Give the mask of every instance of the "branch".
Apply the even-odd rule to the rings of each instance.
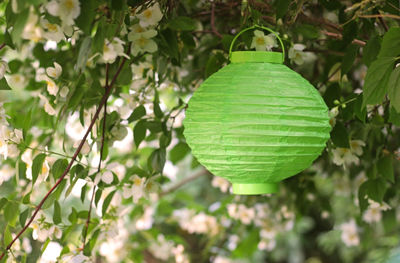
[[[178,189],[184,185],[205,175],[209,174],[209,172],[207,170],[203,169],[200,171],[190,176],[186,177],[179,182],[175,185],[172,186],[164,191],[160,193],[160,197],[164,196]]]
[[[328,31],[322,30],[321,32],[326,35],[333,38],[337,39],[341,39],[343,38],[342,34],[330,32]],[[355,39],[351,42],[354,44],[356,44],[360,46],[365,46],[366,44],[366,42],[361,40]]]
[[[52,188],[51,188],[40,202],[36,208],[33,214],[29,220],[22,229],[7,246],[4,252],[0,256],[0,261],[4,257],[6,253],[19,238],[26,230],[30,225],[33,221],[43,205],[50,195],[58,186],[63,180],[66,176],[70,170],[74,162],[81,150],[86,140],[86,139],[95,123],[103,106],[105,105],[106,101],[112,90],[112,88],[116,81],[127,59],[123,57],[122,61],[110,84],[106,89],[106,91],[102,98],[96,111],[87,130],[73,156],[70,162],[65,170],[61,176],[56,182]],[[129,54],[129,49],[128,52]]]
[[[4,43],[0,45],[0,50],[6,46],[6,44]]]
[[[222,36],[218,31],[216,28],[215,23],[215,4],[213,1],[211,4],[211,22],[210,22],[211,24],[212,32],[217,36],[220,38],[222,38]]]
[[[358,17],[365,18],[381,18],[386,17],[394,19],[399,19],[400,21],[400,16],[391,14],[374,14],[372,15],[358,15]]]
[[[97,174],[99,174],[101,170],[101,165],[103,157],[104,144],[105,138],[106,125],[107,107],[107,102],[108,96],[104,105],[104,107],[103,124],[101,142],[100,153],[100,157],[97,172]],[[87,219],[85,223],[83,235],[83,241],[82,250],[86,249],[85,248],[87,235],[89,227],[91,217],[91,213],[95,195],[96,189],[96,185],[94,185],[92,194],[89,206]],[[109,78],[108,80],[109,72],[109,65],[107,62],[106,67],[106,75],[105,88],[109,90]]]

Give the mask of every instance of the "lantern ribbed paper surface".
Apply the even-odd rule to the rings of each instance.
[[[328,108],[316,89],[297,73],[282,64],[282,53],[272,52],[241,51],[232,53],[231,63],[212,75],[196,90],[189,103],[184,123],[185,127],[184,134],[194,156],[213,174],[227,179],[232,182],[234,193],[243,194],[259,194],[276,192],[278,188],[278,182],[296,174],[310,166],[314,159],[318,157],[325,146],[331,127],[329,123]]]

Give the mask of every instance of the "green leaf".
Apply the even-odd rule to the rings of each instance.
[[[136,146],[139,147],[140,143],[142,142],[146,135],[146,120],[139,120],[141,121],[137,122],[134,128],[134,141]]]
[[[395,57],[399,55],[400,53],[400,27],[391,27],[385,34],[383,38],[382,45],[378,55],[378,58],[389,57]]]
[[[341,71],[342,75],[347,74],[353,65],[353,64],[358,53],[358,46],[353,44],[352,44],[348,47],[347,47],[345,55],[343,58],[341,67]]]
[[[5,247],[12,242],[13,239],[11,233],[9,229],[9,225],[8,224],[5,228],[4,233],[4,247]]]
[[[91,44],[92,40],[90,36],[86,36],[88,37],[85,37],[80,46],[76,65],[75,69],[80,72],[84,70],[85,69],[87,60],[89,55],[91,51]]]
[[[350,148],[349,142],[349,138],[347,130],[344,125],[340,122],[337,122],[336,124],[330,133],[332,142],[338,147],[346,148]]]
[[[10,85],[9,87],[8,83],[4,77],[0,80],[0,90],[11,90]]]
[[[276,1],[276,20],[277,20],[284,17],[287,12],[288,8],[290,4],[291,0],[279,0],[281,1]]]
[[[395,110],[393,106],[391,106],[390,109],[388,122],[389,122],[397,126],[400,126],[400,113],[399,113]]]
[[[376,178],[378,179],[370,179],[364,182],[360,187],[358,191],[358,195],[360,207],[361,211],[364,211],[368,206],[368,201],[367,197],[377,202],[381,203],[383,199],[383,197],[386,191],[386,185],[384,180],[380,178]]]
[[[121,11],[126,4],[126,1],[124,0],[113,0],[111,6],[113,10]]]
[[[192,31],[196,29],[196,21],[189,17],[184,16],[181,16],[174,18],[168,22],[168,27],[174,30],[191,31]]]
[[[157,118],[161,118],[163,117],[163,113],[158,102],[154,102],[153,105],[154,113]]]
[[[21,36],[28,18],[29,16],[29,8],[26,8],[26,9],[17,15],[16,14],[17,19],[15,22],[15,24],[13,26],[13,30],[11,31],[11,35],[13,42],[17,44],[18,46],[21,42]]]
[[[58,159],[53,165],[51,168],[51,171],[55,179],[56,179],[60,178],[63,173],[66,169],[68,165],[68,161],[65,159]]]
[[[15,226],[15,224],[19,214],[19,204],[16,202],[8,202],[5,207],[4,210],[4,216],[6,220],[10,226]]]
[[[7,204],[8,200],[8,199],[4,197],[0,199],[0,210]]]
[[[189,147],[186,143],[182,142],[180,142],[174,146],[169,153],[169,158],[173,164],[175,164],[179,162],[181,160],[190,152],[190,148]]]
[[[53,221],[56,224],[60,224],[62,222],[61,213],[61,209],[60,205],[56,199],[54,203]]]
[[[400,112],[400,68],[399,66],[394,69],[390,75],[390,77],[388,83],[388,94],[390,101],[391,105],[395,108],[397,112]]]
[[[81,9],[80,14],[76,20],[75,21],[77,26],[86,34],[90,34],[91,30],[92,22],[93,21],[95,16],[96,2],[95,0],[83,0],[85,1],[80,1],[80,7]]]
[[[104,217],[105,214],[107,210],[109,205],[111,202],[114,195],[116,191],[115,189],[114,191],[109,194],[105,199],[102,206],[102,216]]]
[[[96,33],[93,40],[92,45],[93,52],[103,52],[105,33],[104,24],[105,22],[103,17],[98,23]]]
[[[19,220],[21,227],[24,227],[25,225],[26,220],[29,214],[29,210],[31,209],[28,208],[26,209],[20,214],[19,219]]]
[[[362,59],[364,64],[365,64],[369,67],[371,63],[375,60],[379,52],[381,45],[381,40],[379,36],[374,36],[376,37],[373,37],[368,41],[366,45],[363,49],[363,57]]]
[[[314,26],[306,24],[300,24],[300,25],[296,27],[295,32],[298,34],[302,35],[304,38],[309,39],[315,39],[319,37],[320,33],[318,28]],[[280,0],[279,2],[281,2]]]
[[[164,148],[162,148],[154,150],[148,159],[148,168],[155,173],[162,173],[166,160],[166,151]]]
[[[224,62],[226,62],[226,58],[224,56],[221,52],[217,52],[215,55],[211,55],[208,60],[206,65],[205,72],[205,78],[207,78],[211,75],[217,71],[221,68],[222,68]]]
[[[362,94],[360,94],[357,98],[354,105],[354,112],[358,119],[365,123],[365,119],[367,114],[367,108],[362,106],[363,98]]]
[[[140,119],[144,116],[146,115],[146,110],[144,106],[143,105],[139,105],[139,106],[135,108],[135,109],[132,113],[128,119],[129,122],[132,122]]]
[[[365,83],[363,89],[364,90],[363,95],[363,107],[369,104],[376,104],[381,103],[384,97],[387,92],[387,86],[389,79],[394,63],[394,58],[388,57],[382,57],[384,58],[379,58],[372,63],[367,72],[365,79]]]
[[[32,165],[32,185],[34,185],[37,179],[40,172],[41,172],[44,160],[45,160],[46,154],[42,153],[40,154],[38,154],[34,159]]]
[[[386,179],[391,182],[394,183],[394,178],[393,161],[392,156],[385,156],[378,160],[377,165],[378,172]]]

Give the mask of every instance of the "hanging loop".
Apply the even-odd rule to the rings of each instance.
[[[283,42],[276,32],[271,29],[270,28],[258,25],[254,25],[241,31],[237,34],[236,35],[232,41],[229,50],[229,59],[231,59],[232,51],[234,44],[238,37],[245,32],[249,31],[250,30],[259,28],[270,32],[270,33],[274,34],[277,39],[279,40],[282,50],[282,63],[285,59],[285,51],[284,47]]]

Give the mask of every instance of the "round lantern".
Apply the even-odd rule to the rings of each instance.
[[[213,174],[227,179],[231,182],[234,194],[257,194],[274,193],[278,191],[278,182],[296,174],[309,167],[325,147],[331,127],[329,123],[328,109],[318,91],[300,75],[283,64],[285,55],[282,41],[276,33],[269,28],[258,26],[253,26],[242,31],[233,39],[229,53],[230,63],[209,77],[196,91],[189,102],[184,123],[185,129],[184,134],[194,156]],[[233,44],[240,34],[253,28],[261,28],[275,34],[282,47],[282,52],[250,51],[232,51]]]

